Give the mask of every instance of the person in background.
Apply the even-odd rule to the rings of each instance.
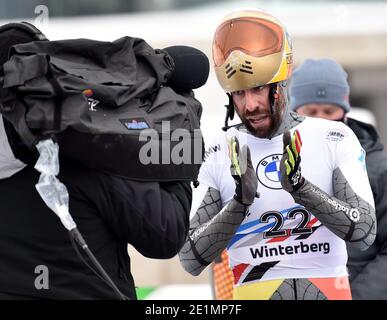
[[[387,155],[383,152],[384,147],[375,128],[371,125],[348,117],[347,114],[350,110],[349,97],[350,89],[347,80],[347,74],[337,62],[331,59],[307,59],[293,74],[290,87],[290,101],[291,109],[304,116],[316,117],[343,122],[351,128],[359,140],[366,153],[366,165],[370,182],[374,197],[378,228],[376,239],[369,249],[361,251],[348,246],[348,266],[353,299],[387,299],[387,273],[383,270],[387,270],[387,197]]]

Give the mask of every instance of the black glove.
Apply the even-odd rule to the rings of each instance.
[[[255,197],[259,197],[259,193],[257,193],[258,182],[255,171],[252,165],[250,151],[247,145],[245,145],[240,149],[238,140],[234,135],[229,142],[229,147],[231,164],[230,169],[232,175],[235,181],[236,186],[235,191],[234,199],[240,203],[246,206],[250,206],[254,201]]]
[[[302,143],[298,130],[296,130],[291,137],[289,130],[283,134],[283,143],[284,149],[283,154],[280,165],[281,179],[281,184],[283,189],[291,193],[298,190],[303,184],[305,180],[301,174],[301,165],[300,167],[301,158],[300,154]]]

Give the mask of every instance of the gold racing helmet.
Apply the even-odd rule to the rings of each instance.
[[[245,10],[232,13],[223,19],[217,29],[214,36],[212,50],[215,70],[219,83],[226,92],[233,92],[287,80],[291,75],[293,58],[291,41],[285,28],[279,20],[270,14],[256,10]]]

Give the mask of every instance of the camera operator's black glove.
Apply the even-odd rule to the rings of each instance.
[[[255,171],[252,165],[251,158],[250,150],[246,144],[240,149],[238,140],[234,135],[229,142],[229,148],[231,164],[230,169],[232,175],[235,181],[236,186],[235,191],[234,199],[240,203],[246,206],[250,206],[254,201],[255,197],[259,197],[259,193],[257,193],[258,182]]]
[[[298,130],[296,130],[291,137],[289,130],[283,134],[283,145],[284,149],[283,154],[280,165],[281,179],[281,184],[283,189],[291,193],[298,190],[303,184],[305,180],[301,174],[301,165],[300,167],[301,158],[300,154],[302,143]]]

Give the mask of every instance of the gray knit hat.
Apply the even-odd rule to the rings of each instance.
[[[291,110],[296,110],[297,108],[306,104],[316,103],[329,104],[335,104],[343,108],[346,113],[350,111],[349,98],[349,86],[347,80],[347,74],[341,66],[333,59],[308,59],[294,71],[290,83],[290,106]]]

